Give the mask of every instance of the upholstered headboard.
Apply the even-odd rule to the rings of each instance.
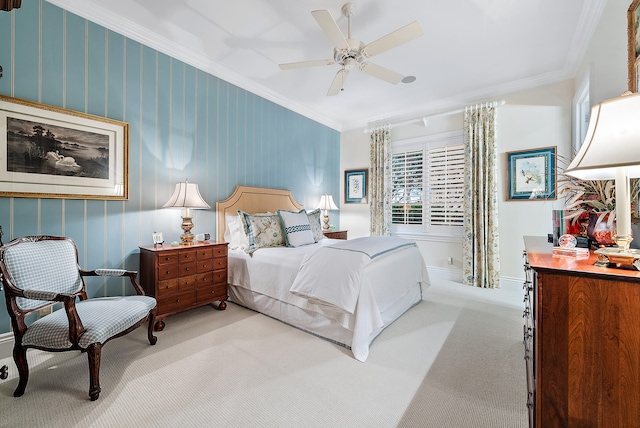
[[[302,209],[303,205],[298,203],[293,197],[290,190],[243,186],[237,186],[230,197],[222,201],[216,202],[216,239],[222,241],[224,238],[224,234],[226,226],[226,215],[233,216],[237,215],[237,210],[241,210],[251,214],[257,213],[270,212],[274,213],[278,210],[291,210],[296,211]]]

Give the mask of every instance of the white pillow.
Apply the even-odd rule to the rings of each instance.
[[[248,239],[241,224],[240,218],[237,216],[227,215],[225,216],[226,226],[224,237],[225,241],[229,243],[229,249],[237,249],[246,250],[249,245]]]
[[[298,212],[294,212],[283,210],[278,210],[278,214],[282,222],[287,247],[296,247],[315,243],[315,241],[306,211],[302,210]]]

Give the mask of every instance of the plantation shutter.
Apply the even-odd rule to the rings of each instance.
[[[418,225],[422,224],[423,192],[423,150],[399,153],[392,156],[392,224],[411,224]]]
[[[430,225],[439,226],[461,226],[463,222],[464,174],[464,159],[465,153],[464,144],[435,147],[428,150],[428,221]]]

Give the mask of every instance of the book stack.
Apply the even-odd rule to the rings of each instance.
[[[588,248],[576,247],[572,248],[558,247],[553,247],[553,255],[567,256],[579,258],[589,258],[590,253]]]

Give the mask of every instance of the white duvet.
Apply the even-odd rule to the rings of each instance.
[[[396,238],[385,237],[390,240],[399,239],[402,245],[398,248],[383,250],[355,248],[358,240],[343,241],[323,239],[319,243],[295,248],[280,247],[259,249],[250,256],[240,251],[229,251],[229,284],[267,296],[334,320],[345,329],[353,332],[351,343],[347,343],[356,359],[364,362],[368,355],[370,343],[389,321],[384,319],[382,314],[410,292],[418,282],[426,286],[429,282],[424,261],[414,242]],[[342,295],[339,291],[345,287],[349,289],[348,295]],[[306,291],[315,289],[313,296],[305,295]],[[290,291],[295,283],[296,294]],[[344,249],[328,248],[335,245]],[[304,325],[293,324],[306,330]],[[320,260],[319,264],[309,260]]]
[[[354,314],[358,301],[364,299],[375,302],[374,298],[367,282],[363,280],[364,268],[376,258],[393,252],[416,246],[414,242],[405,239],[392,237],[368,237],[342,241],[326,246],[306,255],[290,289],[291,293],[305,298],[310,302],[336,310]]]

